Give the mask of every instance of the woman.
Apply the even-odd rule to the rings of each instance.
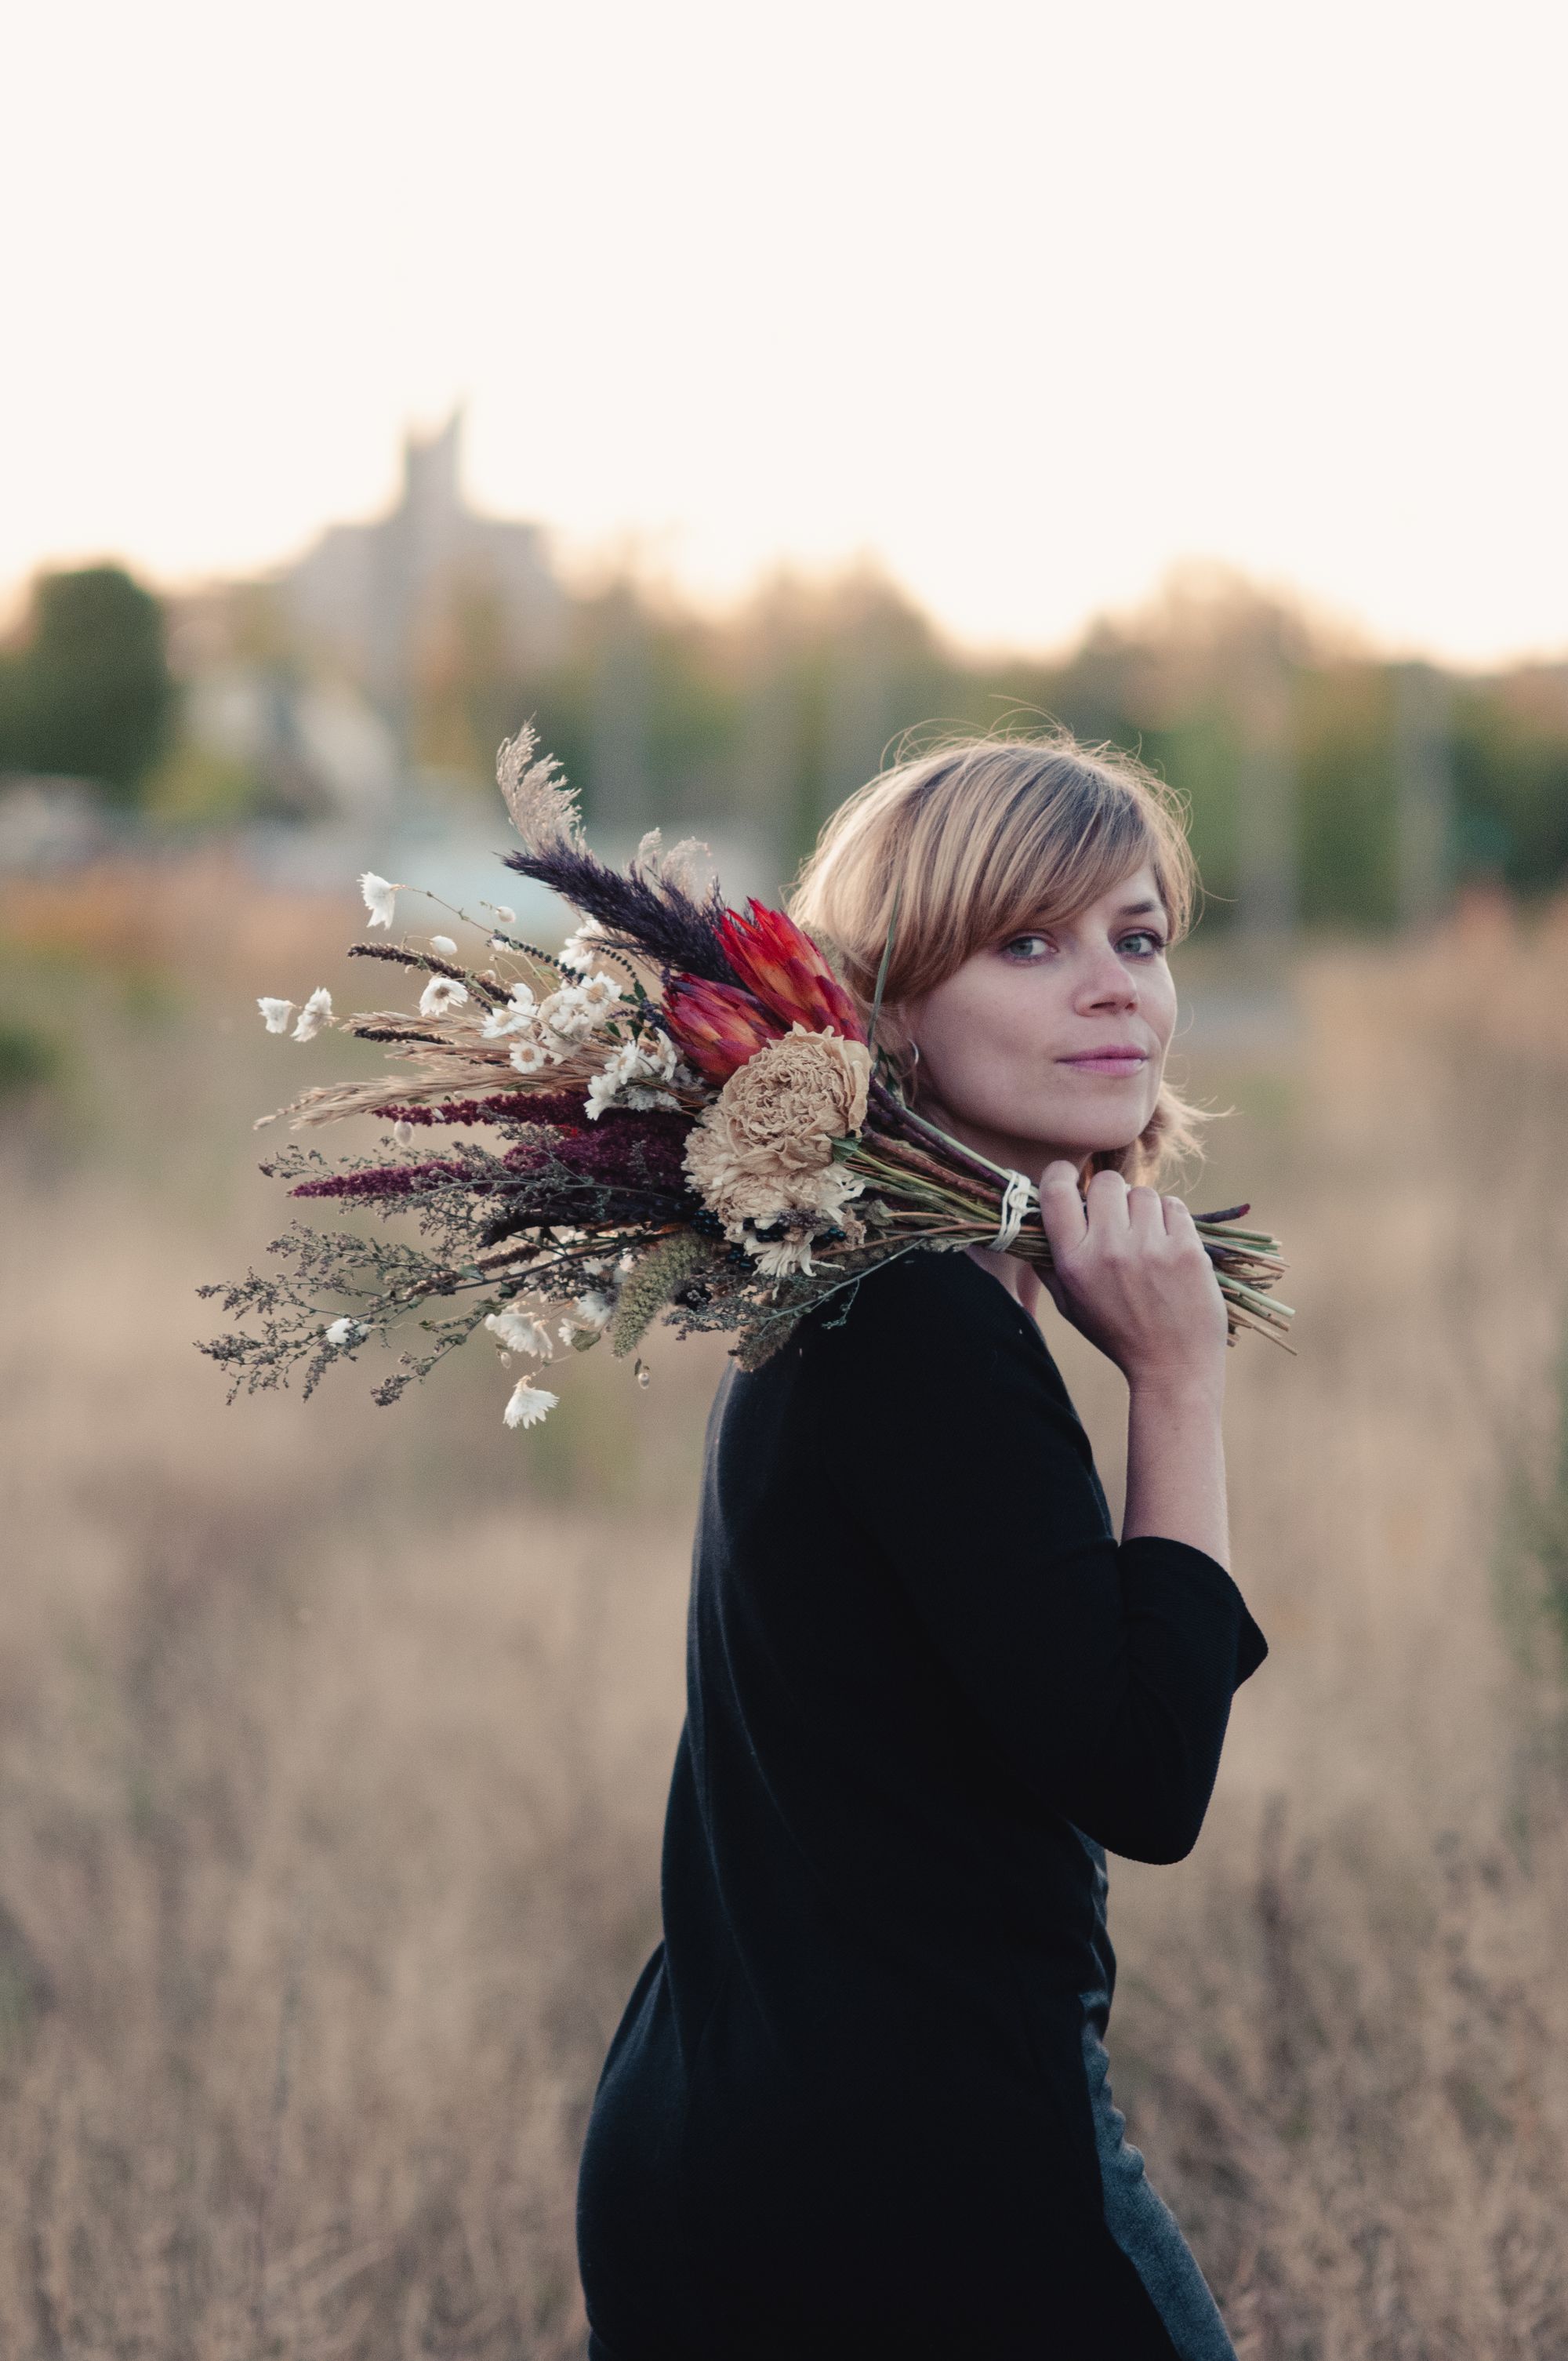
[[[603,2070],[578,2191],[580,2255],[597,2361],[1216,2361],[1233,2352],[1217,2307],[1112,2104],[1103,2040],[1115,1969],[1105,1928],[1105,1851],[1174,1863],[1193,1846],[1214,1781],[1232,1693],[1266,1652],[1229,1573],[1221,1421],[1227,1323],[1212,1270],[1184,1205],[1147,1184],[1191,1140],[1195,1119],[1162,1079],[1177,1011],[1167,951],[1189,922],[1195,874],[1164,793],[1135,766],[1062,741],[949,746],[872,782],[830,821],[793,903],[868,1006],[890,928],[894,943],[879,1029],[925,1114],[996,1163],[1039,1176],[1056,1308],[1120,1367],[1130,1387],[1126,1508],[1118,1544],[1083,1431],[1036,1322],[1039,1292],[1024,1265],[1000,1252],[910,1253],[861,1280],[846,1312],[823,1309],[760,1371],[726,1376],[710,1416],[689,1626],[688,1708],[669,1802],[663,1864],[663,1938],[632,1994]]]

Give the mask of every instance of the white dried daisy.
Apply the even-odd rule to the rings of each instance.
[[[429,939],[431,950],[440,956],[447,958],[455,957],[458,947],[453,939],[444,934],[435,934]]]
[[[679,1110],[679,1102],[667,1091],[657,1086],[674,1079],[679,1065],[678,1052],[668,1038],[649,1030],[616,1049],[590,1082],[586,1097],[588,1118],[598,1120],[607,1106],[619,1103],[635,1110],[659,1106]]]
[[[573,1300],[565,1317],[560,1322],[557,1332],[563,1344],[586,1348],[587,1342],[603,1334],[614,1316],[615,1303],[613,1297],[601,1290],[593,1290]]]
[[[369,925],[391,928],[395,912],[395,896],[401,887],[369,871],[361,874],[358,882],[369,914]]]
[[[301,1011],[291,1037],[298,1042],[309,1042],[324,1027],[333,1022],[333,1010],[330,991],[323,986],[313,992]]]
[[[525,1075],[540,1071],[548,1061],[551,1054],[538,1039],[526,1039],[513,1042],[510,1053],[510,1062],[513,1069]]]
[[[539,1011],[540,1021],[548,1032],[563,1041],[570,1042],[592,1031],[598,1020],[600,1007],[587,997],[587,987],[579,983],[561,986],[542,1003]]]
[[[533,992],[525,983],[512,983],[509,1004],[498,1008],[493,1007],[487,1012],[481,1026],[482,1038],[494,1040],[522,1033],[532,1025],[539,1014]]]
[[[261,995],[257,1003],[269,1032],[280,1035],[287,1031],[295,1008],[291,1000]]]
[[[465,1005],[469,997],[466,986],[454,979],[435,975],[430,979],[421,995],[418,1013],[428,1018],[440,1018],[452,1010]]]
[[[538,1321],[515,1307],[510,1307],[499,1313],[487,1316],[483,1324],[495,1338],[502,1350],[537,1358],[548,1357],[551,1348],[548,1334]]]
[[[536,1388],[525,1378],[515,1387],[503,1413],[504,1423],[510,1428],[530,1428],[543,1421],[549,1411],[558,1405],[559,1397],[547,1390]]]
[[[764,1241],[748,1235],[743,1242],[762,1275],[771,1277],[813,1274],[812,1238],[805,1233]]]

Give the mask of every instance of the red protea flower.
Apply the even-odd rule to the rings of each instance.
[[[672,978],[663,997],[663,1012],[669,1032],[685,1056],[708,1081],[722,1084],[762,1046],[782,1037],[789,1027],[776,1021],[750,992],[682,973]]]
[[[736,974],[785,1030],[795,1021],[814,1031],[834,1030],[842,1038],[864,1041],[865,1029],[848,994],[832,972],[816,944],[785,913],[749,900],[749,918],[727,909],[718,927],[723,948]]]

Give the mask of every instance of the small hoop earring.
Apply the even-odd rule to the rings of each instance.
[[[912,1061],[912,1071],[918,1066],[920,1056],[920,1050],[917,1043],[911,1043],[913,1055]]]

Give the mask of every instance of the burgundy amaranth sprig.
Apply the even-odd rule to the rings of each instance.
[[[294,1198],[375,1202],[404,1198],[445,1182],[465,1181],[477,1186],[469,1168],[460,1163],[433,1160],[412,1165],[374,1168],[331,1174],[299,1183],[288,1192]]]
[[[590,1128],[543,1128],[537,1141],[525,1138],[506,1151],[501,1161],[511,1170],[543,1170],[554,1161],[578,1176],[613,1185],[622,1181],[658,1185],[679,1196],[690,1195],[683,1162],[690,1125],[678,1116],[629,1115]]]
[[[416,1126],[484,1125],[519,1121],[575,1128],[583,1126],[585,1111],[582,1095],[531,1090],[525,1096],[514,1090],[480,1098],[426,1104],[385,1104],[373,1111],[384,1119]],[[611,1108],[600,1121],[618,1126],[632,1118]]]

